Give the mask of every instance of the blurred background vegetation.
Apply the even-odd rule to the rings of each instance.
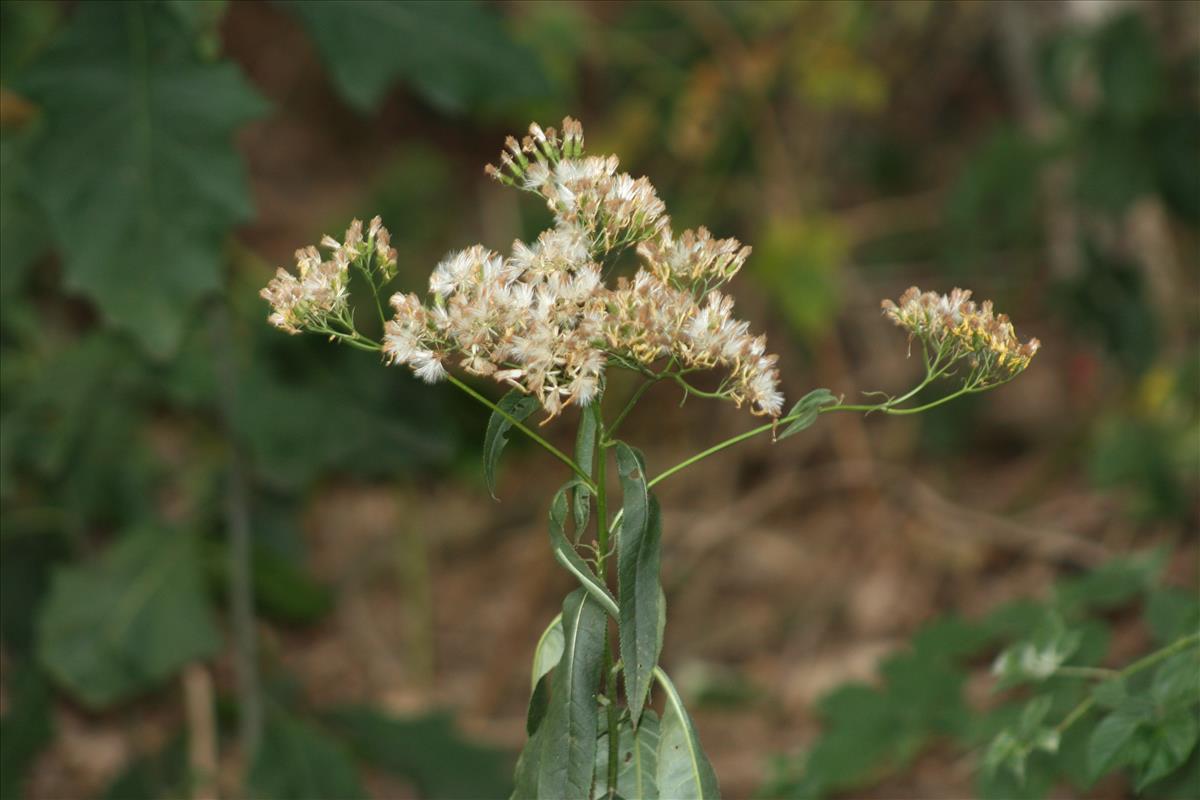
[[[756,248],[736,287],[742,315],[768,331],[792,399],[818,384],[847,395],[904,387],[913,373],[902,336],[878,317],[878,302],[907,288],[972,287],[1045,344],[1029,373],[1006,389],[914,419],[831,419],[784,447],[756,441],[664,487],[666,589],[673,615],[664,657],[681,680],[727,796],[854,797],[1125,796],[1121,777],[1090,785],[1066,746],[1022,787],[974,778],[978,746],[1012,712],[980,683],[996,638],[1017,633],[1047,596],[1088,617],[1092,661],[1119,664],[1175,632],[1196,612],[1200,463],[1200,6],[1191,3],[717,2],[14,2],[0,3],[0,524],[0,793],[5,798],[316,797],[504,797],[522,736],[528,652],[567,588],[544,545],[544,501],[561,480],[554,465],[514,441],[497,505],[480,486],[477,449],[486,415],[444,386],[430,389],[364,355],[271,330],[256,291],[295,248],[379,212],[393,232],[404,288],[418,288],[445,251],[477,242],[499,249],[545,225],[547,213],[483,176],[506,134],[569,114],[582,119],[592,148],[655,182],[679,228],[703,224]],[[661,386],[629,426],[651,463],[666,464],[750,423],[734,409],[689,403]],[[1200,757],[1183,780],[1150,789],[1163,797],[1200,791]],[[571,421],[547,429],[554,442],[572,441]]]

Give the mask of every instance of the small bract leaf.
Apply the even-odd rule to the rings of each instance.
[[[810,392],[800,399],[788,413],[784,419],[790,421],[786,428],[776,436],[777,440],[785,439],[810,427],[816,420],[822,407],[838,403],[837,399],[828,389],[820,388]]]
[[[495,500],[496,468],[501,454],[508,442],[507,434],[513,426],[513,420],[521,422],[533,413],[539,405],[536,398],[514,389],[504,395],[497,404],[504,413],[493,411],[486,429],[483,448],[483,466],[485,481],[490,494]]]

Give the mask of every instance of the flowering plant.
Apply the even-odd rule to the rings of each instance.
[[[554,224],[531,243],[516,241],[508,258],[479,245],[447,256],[430,275],[428,302],[413,294],[393,294],[389,319],[381,298],[395,273],[396,255],[380,219],[352,223],[341,242],[326,236],[327,261],[314,246],[297,251],[297,274],[281,269],[261,294],[273,307],[269,322],[290,333],[315,332],[356,348],[379,352],[388,364],[405,365],[426,382],[446,380],[492,410],[484,444],[484,472],[490,490],[505,437],[514,427],[568,467],[572,474],[549,505],[550,543],[554,556],[580,583],[535,646],[526,745],[517,766],[515,797],[716,798],[717,780],[678,692],[658,663],[666,615],[660,580],[661,515],[652,488],[671,475],[734,444],[771,431],[777,441],[808,428],[821,413],[848,411],[911,414],[1006,383],[1026,368],[1039,347],[1036,338],[1021,344],[1007,318],[957,289],[946,297],[910,289],[897,304],[884,300],[884,312],[920,346],[926,376],[909,391],[874,404],[847,404],[825,388],[808,393],[785,414],[776,356],[766,352],[766,339],[733,315],[733,301],[723,288],[745,263],[751,249],[731,238],[717,239],[705,228],[676,234],[650,181],[619,172],[617,156],[587,156],[581,124],[567,117],[560,132],[533,124],[523,142],[509,136],[499,165],[486,168],[498,181],[540,196],[554,215]],[[728,400],[770,420],[651,476],[641,452],[615,436],[646,389],[665,379],[690,396]],[[523,422],[540,407],[549,423],[571,405],[581,408],[574,456],[560,451]],[[352,269],[366,281],[384,332],[380,342],[358,331],[348,289]],[[609,369],[631,370],[644,380],[615,415],[605,415],[603,404]],[[495,403],[454,374],[453,368],[512,387]],[[632,247],[639,261],[636,273],[609,281],[619,255]],[[611,515],[608,474],[610,453],[617,469],[622,506]],[[712,391],[694,386],[692,374],[715,369],[723,376]],[[915,405],[917,395],[940,380],[953,386],[938,399]],[[650,706],[652,684],[661,688],[661,718]],[[609,637],[609,616],[617,622],[616,648]],[[594,543],[584,541],[594,514]]]

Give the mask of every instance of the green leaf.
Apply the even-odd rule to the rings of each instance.
[[[1129,701],[1128,689],[1125,680],[1121,678],[1115,678],[1096,684],[1092,690],[1092,695],[1098,707],[1114,710],[1124,707]]]
[[[1164,645],[1186,634],[1200,632],[1200,601],[1195,592],[1173,587],[1167,587],[1152,592],[1148,599],[1145,612],[1146,621],[1157,643]]]
[[[1147,718],[1143,713],[1122,710],[1111,713],[1100,721],[1093,732],[1088,745],[1088,765],[1091,778],[1095,780],[1123,761],[1128,754],[1128,746],[1138,728]]]
[[[401,2],[390,0],[297,0],[285,4],[306,28],[325,61],[340,95],[362,112],[376,107],[391,84],[398,78],[409,82],[424,98],[444,111],[461,113],[478,107],[507,108],[517,101],[545,96],[550,87],[534,54],[514,41],[504,30],[495,12],[480,3],[470,2],[441,3],[428,0]]]
[[[44,124],[31,156],[30,171],[64,261],[67,285],[91,297],[108,320],[132,333],[147,351],[161,358],[175,352],[191,310],[221,284],[222,245],[234,224],[249,218],[251,209],[241,159],[232,146],[232,133],[245,122],[262,114],[266,105],[231,63],[204,63],[197,58],[191,37],[168,8],[155,4],[95,2],[79,6],[67,29],[16,86],[41,108]]]
[[[486,485],[492,497],[496,500],[496,469],[501,453],[508,442],[507,433],[513,426],[513,422],[497,411],[493,411],[486,429],[483,448],[483,468]],[[506,393],[496,405],[513,420],[522,421],[532,414],[539,406],[538,399],[514,389]]]
[[[531,689],[556,666],[560,662],[564,648],[564,634],[562,624],[562,617],[561,612],[548,626],[540,636],[534,652],[531,680]]]
[[[160,749],[138,757],[126,766],[107,786],[102,796],[104,800],[161,800],[166,797],[183,797],[189,794],[190,786],[187,741],[186,736],[181,732],[175,735]]]
[[[1148,590],[1153,585],[1162,569],[1167,552],[1162,549],[1155,549],[1123,558],[1112,560],[1078,578],[1062,581],[1055,588],[1054,603],[1065,615],[1089,610],[1107,610],[1123,606]]]
[[[1200,736],[1200,724],[1194,711],[1185,709],[1168,716],[1165,720],[1152,726],[1145,734],[1146,750],[1137,773],[1136,789],[1140,792],[1148,785],[1165,777],[1184,764]]]
[[[597,690],[602,670],[608,621],[600,607],[583,589],[576,589],[565,599],[563,607],[564,648],[562,658],[554,673],[549,711],[539,733],[540,741],[537,769],[537,798],[584,798],[589,796],[592,784],[596,746],[598,718]]]
[[[1177,654],[1162,664],[1155,673],[1150,691],[1154,701],[1164,712],[1187,707],[1200,703],[1200,649],[1194,648],[1189,651]]]
[[[329,713],[326,718],[362,760],[412,781],[422,797],[462,800],[504,797],[512,786],[508,774],[512,764],[510,754],[471,742],[458,733],[449,714],[435,713],[405,718],[393,717],[367,707],[346,707]]]
[[[48,249],[50,242],[49,232],[41,209],[37,206],[29,179],[27,163],[30,137],[4,134],[0,136],[0,297],[8,297],[19,288],[33,262]]]
[[[837,399],[828,389],[820,388],[808,393],[797,402],[784,418],[792,420],[782,432],[777,435],[777,440],[782,440],[802,431],[813,425],[818,417],[822,407],[838,403]]]
[[[575,461],[590,479],[593,474],[593,469],[599,418],[599,406],[597,405],[582,410],[576,439],[575,454]],[[572,502],[575,520],[575,540],[577,543],[587,527],[590,511],[590,490],[581,483],[577,488]],[[600,457],[607,457],[603,452]]]
[[[638,724],[659,655],[660,642],[659,637],[660,600],[661,516],[657,501],[648,491],[644,460],[641,453],[621,442],[616,442],[616,459],[624,500],[618,555],[619,638],[627,701],[634,726]]]
[[[665,705],[659,729],[656,782],[661,797],[676,800],[705,800],[720,796],[716,775],[702,749],[693,724],[674,685],[662,669],[655,667],[654,674],[665,695]]]
[[[39,752],[49,744],[53,738],[52,697],[44,678],[34,665],[28,663],[14,664],[8,663],[5,669],[6,706],[5,713],[0,719],[0,798],[17,798],[25,796],[22,787],[27,770]]]
[[[527,735],[531,737],[536,733],[544,718],[549,705],[549,674],[560,662],[564,647],[564,637],[562,625],[562,617],[561,612],[544,631],[535,648],[531,678],[532,684],[526,724]]]
[[[256,797],[296,800],[355,800],[366,796],[349,753],[342,744],[311,724],[295,718],[278,714],[267,719],[262,740],[248,776],[249,794]]]
[[[600,580],[567,539],[564,530],[567,514],[567,492],[577,484],[578,480],[571,480],[558,490],[552,501],[549,516],[549,531],[551,547],[556,560],[575,576],[585,590],[600,604],[604,611],[614,618],[619,616],[617,604],[605,585]]]
[[[191,535],[145,527],[125,535],[94,563],[59,568],[54,574],[49,595],[38,622],[38,649],[40,660],[58,682],[91,708],[102,708],[162,683],[188,662],[213,656],[220,647],[220,638],[206,597],[196,548]]]
[[[659,719],[652,709],[646,709],[638,726],[635,730],[628,719],[623,719],[620,724],[618,755],[617,796],[629,800],[658,800],[657,775],[657,754],[659,743]],[[608,790],[608,760],[609,752],[607,734],[601,719],[601,730],[597,745],[595,773],[595,783],[592,794],[593,800],[605,800]]]

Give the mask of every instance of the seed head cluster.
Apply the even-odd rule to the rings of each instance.
[[[978,382],[987,385],[1007,380],[1026,369],[1040,347],[1040,341],[1034,337],[1023,343],[1017,338],[1013,325],[1005,314],[994,314],[991,300],[977,304],[971,300],[971,291],[956,288],[948,295],[920,291],[917,287],[910,287],[900,298],[898,304],[889,300],[882,301],[883,313],[898,326],[909,332],[910,338],[918,340],[932,353],[941,354],[946,363],[962,359],[969,363]]]
[[[326,330],[332,322],[347,319],[349,313],[348,296],[349,272],[352,265],[385,282],[395,276],[396,252],[390,245],[390,235],[377,215],[370,223],[365,237],[362,221],[354,220],[346,232],[343,243],[326,234],[319,246],[330,251],[329,260],[323,260],[317,247],[311,245],[296,251],[297,270],[295,275],[282,268],[259,294],[273,307],[268,321],[292,335],[306,330]]]
[[[540,195],[554,215],[554,225],[531,242],[515,241],[507,258],[479,245],[448,255],[431,273],[429,303],[412,294],[396,294],[390,301],[395,316],[385,326],[383,351],[390,363],[408,365],[422,380],[439,381],[451,361],[473,375],[488,376],[536,396],[551,418],[569,404],[586,405],[599,394],[606,367],[617,365],[648,371],[659,365],[678,371],[723,368],[728,373],[717,392],[739,405],[747,404],[753,412],[777,417],[782,407],[775,356],[766,354],[765,338],[751,335],[748,323],[732,318],[733,299],[718,290],[741,268],[751,250],[733,239],[714,239],[705,228],[675,236],[661,200],[648,180],[619,172],[617,156],[586,156],[581,125],[568,117],[561,132],[534,124],[522,143],[509,136],[498,167],[489,165],[487,172],[501,182]],[[632,278],[619,278],[611,288],[603,276],[616,254],[633,246],[641,264]]]
[[[479,244],[446,256],[429,275],[429,299],[402,293],[393,294],[381,344],[358,334],[348,296],[351,267],[359,271],[376,295],[395,276],[396,254],[378,216],[366,228],[355,219],[340,242],[329,236],[317,246],[296,251],[296,273],[280,269],[261,294],[272,306],[269,322],[290,333],[311,330],[382,352],[389,363],[405,365],[430,384],[446,378],[450,366],[509,385],[537,398],[551,419],[569,405],[586,406],[602,392],[606,369],[617,365],[655,378],[670,377],[697,392],[683,377],[694,371],[721,369],[723,376],[717,390],[700,394],[722,397],[761,415],[779,417],[783,404],[775,355],[767,353],[765,336],[751,334],[748,323],[733,317],[733,299],[722,288],[742,268],[752,249],[731,238],[717,239],[704,227],[675,234],[660,197],[647,179],[620,172],[616,155],[586,155],[581,124],[567,117],[560,132],[533,124],[521,142],[510,136],[496,166],[488,165],[487,173],[504,184],[537,194],[553,214],[553,225],[531,241],[515,241],[507,257]],[[987,388],[1024,371],[1040,346],[1035,338],[1021,344],[1007,316],[994,314],[990,301],[977,305],[964,289],[941,295],[912,287],[897,302],[883,301],[884,313],[932,353],[937,364],[969,363],[971,388]],[[620,254],[631,249],[637,258],[633,275],[606,280]]]

